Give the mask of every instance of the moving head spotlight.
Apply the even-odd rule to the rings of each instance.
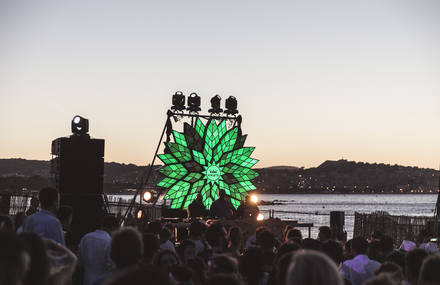
[[[185,96],[181,91],[177,91],[172,97],[172,102],[173,106],[171,108],[172,110],[177,111],[181,111],[185,110]]]
[[[85,135],[88,133],[89,129],[89,123],[88,119],[86,119],[78,115],[76,115],[72,120],[71,125],[71,129],[73,134],[76,135]]]
[[[212,97],[210,103],[211,101],[211,109],[208,110],[209,113],[219,113],[223,112],[223,109],[220,108],[221,104],[221,97],[219,95],[215,95],[217,96]]]
[[[224,113],[232,115],[234,115],[238,113],[237,107],[238,105],[236,98],[233,96],[231,96],[226,99],[225,106],[227,110],[224,111]]]
[[[187,102],[188,104],[187,110],[188,110],[191,112],[197,112],[201,110],[200,106],[201,104],[201,100],[200,96],[199,96],[195,93],[191,93],[188,98]]]

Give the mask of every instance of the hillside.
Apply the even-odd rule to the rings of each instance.
[[[260,175],[254,182],[259,191],[266,193],[394,193],[435,193],[438,188],[438,170],[384,164],[356,162],[344,160],[333,161],[327,160],[317,167],[308,169],[286,166],[279,166],[255,169]],[[33,160],[17,159],[0,159],[0,191],[9,190],[20,190],[24,188],[35,190],[49,184],[50,162]],[[106,193],[118,193],[123,192],[127,189],[136,188],[143,173],[147,172],[147,167],[130,164],[122,164],[114,162],[105,163],[104,170],[104,189]],[[159,166],[155,166],[155,170],[149,184],[152,188],[160,178],[160,174],[156,171]]]

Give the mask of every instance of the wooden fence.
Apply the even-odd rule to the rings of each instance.
[[[359,236],[370,237],[374,231],[379,231],[393,238],[396,247],[400,245],[403,240],[409,240],[416,241],[422,230],[432,234],[434,227],[434,217],[420,216],[392,216],[385,212],[366,213],[355,213],[354,232],[353,237]]]

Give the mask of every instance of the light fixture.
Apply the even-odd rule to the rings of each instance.
[[[238,113],[237,107],[238,105],[236,98],[233,96],[231,96],[226,99],[225,104],[226,109],[224,112],[224,113],[232,115],[234,115]]]
[[[259,200],[258,196],[256,194],[252,194],[250,197],[250,200],[254,203],[256,204]]]
[[[264,215],[260,213],[258,214],[256,219],[258,220],[256,221],[263,221],[264,219]]]
[[[72,120],[71,125],[71,129],[73,134],[76,135],[85,135],[88,133],[89,129],[89,123],[88,119],[86,119],[78,115],[76,115]]]
[[[200,96],[199,96],[195,93],[191,93],[188,98],[187,101],[188,105],[187,110],[191,112],[198,112],[202,109],[200,107],[201,103],[201,99]]]
[[[141,209],[139,209],[136,214],[136,218],[138,219],[142,219],[143,215],[143,210]]]
[[[210,101],[211,103],[211,109],[208,110],[209,113],[217,113],[217,114],[222,112],[224,110],[222,109],[221,108],[221,97],[219,95],[215,95],[217,96],[212,97]]]
[[[142,196],[143,200],[146,202],[150,202],[153,197],[152,193],[149,191],[145,191]]]
[[[172,110],[177,111],[181,111],[185,110],[185,96],[181,91],[177,91],[172,97],[172,102],[173,106],[171,108]]]

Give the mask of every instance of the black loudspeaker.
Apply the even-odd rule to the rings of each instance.
[[[330,227],[332,231],[333,236],[339,238],[337,239],[341,239],[341,235],[345,234],[344,233],[345,217],[345,213],[342,211],[334,211],[330,212]]]
[[[60,205],[67,205],[73,208],[73,217],[69,244],[76,248],[82,236],[97,229],[104,213],[102,196],[103,192],[104,156],[104,140],[100,139],[91,139],[88,135],[57,138],[52,143],[52,153],[55,157],[51,161],[51,175],[55,188],[60,192]]]

